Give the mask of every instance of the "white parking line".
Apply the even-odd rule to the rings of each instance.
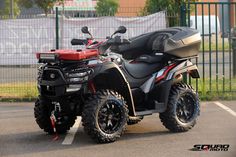
[[[218,102],[214,102],[215,104],[228,112],[232,115],[236,117],[236,112],[235,112],[231,109],[228,107],[217,101]]]
[[[63,142],[62,141],[62,145],[71,145],[72,144],[76,133],[80,125],[81,119],[82,118],[78,116],[75,123],[66,136]]]

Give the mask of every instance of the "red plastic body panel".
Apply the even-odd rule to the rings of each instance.
[[[97,57],[99,54],[97,49],[87,49],[79,51],[73,50],[57,50],[46,52],[47,53],[53,54],[57,54],[58,58],[62,60],[81,60],[90,58],[95,57]],[[36,53],[36,56],[38,60],[40,56],[40,54],[46,54],[44,53]]]

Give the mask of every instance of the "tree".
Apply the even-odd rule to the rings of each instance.
[[[11,15],[11,0],[4,0],[3,5],[4,3],[4,8],[2,9],[0,9],[0,15]],[[18,0],[14,0],[13,3],[14,1],[13,6],[13,11],[14,17],[20,14],[20,9],[18,5]]]
[[[34,3],[34,1],[32,0],[19,0],[18,5],[23,8],[29,8],[33,7]]]
[[[35,3],[38,7],[39,7],[44,10],[44,12],[46,15],[47,16],[49,11],[53,8],[56,3],[58,3],[60,5],[64,4],[64,0],[19,0],[19,6],[26,8],[30,8],[34,6]]]
[[[53,7],[57,0],[34,0],[38,7],[39,7],[44,10],[44,12],[46,15],[47,16],[49,12]]]
[[[142,12],[142,15],[146,15],[154,13],[165,10],[167,11],[167,15],[169,16],[169,24],[170,26],[174,26],[174,25],[178,24],[178,20],[180,15],[180,10],[181,4],[186,3],[189,1],[187,0],[147,0],[146,3],[146,4]],[[192,1],[198,1],[196,0],[189,0]]]
[[[97,14],[101,16],[114,16],[118,10],[119,5],[117,0],[98,0],[97,4],[96,9]]]
[[[35,4],[42,9],[43,9],[46,15],[47,16],[49,12],[54,6],[57,2],[59,5],[64,4],[64,0],[13,0],[14,3],[13,8],[14,16],[16,16],[20,14],[20,8],[30,8],[34,6]],[[11,13],[11,0],[4,0],[4,8],[2,9],[0,9],[0,15],[10,15]]]

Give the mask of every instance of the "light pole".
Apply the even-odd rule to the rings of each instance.
[[[61,26],[60,33],[60,48],[63,48],[64,44],[63,46],[64,34],[64,26],[65,12],[65,0],[63,0],[62,3],[62,14],[60,20],[60,28]]]
[[[13,19],[14,15],[14,0],[11,0],[10,3],[10,15]]]

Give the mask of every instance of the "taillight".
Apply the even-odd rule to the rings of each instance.
[[[173,69],[176,65],[175,63],[173,64],[172,64],[169,66],[167,66],[160,70],[157,74],[156,78],[156,82],[158,82],[166,78],[167,75],[169,71]]]

